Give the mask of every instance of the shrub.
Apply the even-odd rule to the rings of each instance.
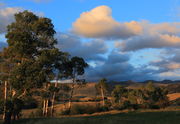
[[[84,105],[76,105],[72,106],[70,112],[69,109],[66,109],[60,112],[60,115],[69,115],[70,113],[70,115],[85,114],[91,114],[97,112],[107,111],[110,109],[106,106],[104,106],[104,107],[99,105],[98,103],[96,106]]]
[[[153,104],[148,107],[151,109],[159,109],[161,108],[157,105],[156,105]]]
[[[69,109],[65,109],[61,111],[60,114],[61,115],[69,115],[70,113]]]
[[[27,97],[23,99],[24,105],[23,104],[23,109],[30,109],[37,108],[38,107],[38,103],[34,98],[30,97]]]

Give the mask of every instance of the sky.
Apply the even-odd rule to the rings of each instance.
[[[79,56],[84,58],[90,66],[86,70],[84,77],[89,81],[96,81],[102,78],[106,78],[109,80],[117,81],[128,80],[140,81],[149,80],[180,80],[180,23],[180,0],[0,0],[0,50],[7,45],[5,37],[6,32],[6,26],[14,21],[14,14],[24,10],[30,11],[41,17],[47,17],[51,19],[57,33],[55,36],[58,41],[57,47],[61,50],[69,53],[73,56]]]

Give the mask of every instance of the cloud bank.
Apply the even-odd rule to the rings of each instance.
[[[107,6],[99,6],[87,12],[82,13],[80,16],[73,24],[72,30],[74,33],[84,37],[91,38],[97,38],[109,40],[109,39],[120,40],[120,41],[116,43],[116,47],[123,51],[135,51],[140,49],[151,48],[160,48],[175,47],[179,47],[180,45],[180,24],[179,22],[169,23],[165,23],[167,22],[157,24],[153,24],[147,21],[143,21],[137,22],[138,21],[124,22],[119,22],[112,18],[112,9]]]

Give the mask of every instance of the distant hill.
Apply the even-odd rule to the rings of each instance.
[[[170,94],[171,93],[180,93],[180,83],[173,83],[175,84],[170,84],[166,87]]]
[[[147,80],[140,83],[146,83],[150,82],[157,83],[167,84],[180,83],[180,80],[174,80],[176,81],[168,80],[159,81],[153,80]]]

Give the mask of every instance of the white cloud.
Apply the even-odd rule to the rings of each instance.
[[[58,33],[56,37],[57,37],[58,41],[58,43],[57,47],[61,50],[67,52],[68,52],[73,56],[79,56],[85,58],[86,60],[101,61],[105,59],[101,55],[105,54],[108,50],[107,46],[105,42],[106,41],[100,40],[93,40],[85,42],[84,42],[78,37],[74,35],[65,33]]]
[[[2,33],[6,32],[6,26],[14,21],[14,14],[20,11],[21,10],[23,9],[19,8],[9,8],[11,7],[7,8],[0,9],[0,21],[1,19],[0,24],[0,33]]]
[[[72,31],[77,34],[87,37],[102,38],[112,39],[117,38],[126,38],[140,34],[141,34],[142,30],[142,29],[139,23],[135,21],[128,22],[122,23],[115,21],[112,16],[111,12],[111,8],[110,8],[107,6],[101,6],[97,7],[88,12],[85,12],[81,14],[80,18],[79,18],[73,23],[73,27]]]
[[[85,37],[96,38],[101,38],[115,40],[119,39],[121,41],[119,41],[115,43],[115,47],[116,47],[123,51],[133,51],[141,49],[152,48],[169,48],[180,47],[180,23],[178,22],[174,22],[170,23],[166,22],[154,24],[144,20],[139,22],[135,21],[127,22],[119,22],[114,19],[113,19],[111,10],[112,9],[107,6],[99,6],[87,12],[82,13],[80,17],[73,23],[72,31],[77,34]]]

